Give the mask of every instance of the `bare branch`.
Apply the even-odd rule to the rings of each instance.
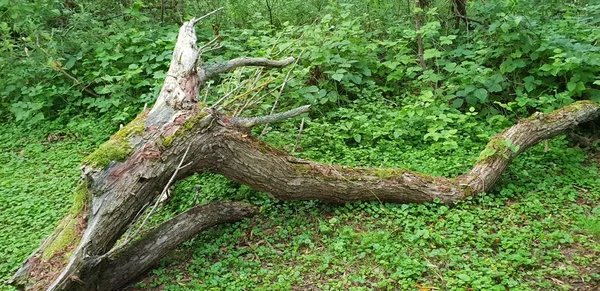
[[[242,83],[235,88],[231,90],[231,91],[227,93],[213,104],[211,107],[213,109],[219,108],[218,107],[219,105],[228,98],[239,89],[244,85]]]
[[[466,20],[467,21],[473,22],[477,23],[481,25],[485,25],[485,23],[481,21],[471,18],[468,17],[463,15],[457,14],[456,13],[456,17],[458,17]]]
[[[213,77],[217,75],[231,71],[239,67],[246,66],[258,66],[278,68],[284,67],[290,64],[295,61],[295,58],[291,57],[281,60],[274,60],[266,58],[255,58],[241,57],[230,60],[226,62],[222,62],[213,64],[204,65],[200,67],[198,71],[199,77],[198,81],[201,87],[207,81]]]
[[[266,116],[254,117],[241,117],[233,118],[229,121],[232,126],[244,128],[251,128],[255,126],[268,123],[277,122],[297,116],[301,114],[309,111],[311,105],[306,105],[291,110],[279,113]]]
[[[217,36],[210,41],[201,47],[199,50],[202,53],[204,53],[213,49],[214,45],[220,38],[220,36]]]
[[[52,65],[50,66],[52,69],[61,73],[68,78],[83,91],[95,97],[100,97],[100,95],[99,95],[93,91],[87,88],[90,85],[84,85],[76,78],[70,74],[65,70],[60,62],[52,62]],[[39,43],[39,38],[36,38],[36,46],[45,54],[47,58],[51,60],[53,58]]]
[[[206,14],[205,15],[198,18],[194,18],[190,20],[190,22],[193,26],[194,25],[200,21],[222,10],[224,8],[222,7],[219,8],[213,11]]]
[[[304,126],[305,118],[302,118],[302,120],[300,126],[299,131],[297,135],[294,147],[292,151],[293,152],[295,152],[298,147],[298,146],[300,139]]]
[[[281,86],[278,94],[271,109],[270,114],[273,114],[276,107],[284,89],[287,83],[290,79],[290,75],[293,70],[298,63],[299,59],[300,61],[300,57],[304,52],[306,50],[302,50],[298,57],[294,63],[294,64],[287,73]],[[269,124],[265,124],[265,126],[262,131],[261,134],[261,138],[266,132]]]

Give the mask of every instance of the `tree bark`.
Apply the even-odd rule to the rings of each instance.
[[[461,21],[462,20],[464,21],[466,26],[468,27],[469,25],[468,21],[469,21],[466,8],[466,0],[452,0],[452,5],[455,17],[455,29],[458,29]]]
[[[211,204],[196,206],[162,224],[149,232],[142,238],[122,248],[110,253],[103,258],[102,264],[98,265],[96,290],[113,290],[125,285],[135,278],[142,274],[150,267],[154,265],[165,255],[183,242],[194,237],[197,233],[219,224],[238,221],[244,218],[251,217],[256,213],[253,207],[244,203],[226,202],[219,202]]]
[[[421,30],[421,26],[423,19],[422,14],[427,6],[428,2],[423,0],[415,0],[415,9],[414,14],[415,22],[415,26],[417,41],[417,55],[419,64],[424,72],[427,68],[426,64],[424,60],[424,52],[423,39]]]
[[[76,200],[71,211],[37,251],[30,256],[13,278],[13,284],[30,289],[65,290],[114,290],[124,286],[154,264],[164,255],[183,241],[214,225],[238,220],[254,215],[253,207],[239,203],[218,203],[195,207],[124,244],[118,244],[124,234],[137,221],[139,216],[172,182],[198,172],[210,171],[218,173],[284,200],[317,199],[334,203],[371,200],[401,203],[421,203],[438,199],[450,203],[487,191],[495,184],[514,157],[542,140],[556,136],[581,123],[597,118],[600,114],[600,107],[592,101],[581,101],[547,114],[535,114],[492,138],[481,158],[468,173],[455,178],[435,177],[403,169],[345,167],[301,160],[272,147],[249,134],[252,127],[293,117],[307,112],[310,107],[306,106],[263,117],[229,117],[223,115],[216,104],[212,106],[200,105],[197,100],[198,92],[209,78],[242,66],[282,67],[294,62],[293,57],[279,61],[251,58],[240,58],[214,65],[204,65],[201,58],[202,52],[197,46],[194,25],[200,19],[192,19],[181,27],[165,82],[153,109],[140,115],[84,160],[82,182],[75,191]]]

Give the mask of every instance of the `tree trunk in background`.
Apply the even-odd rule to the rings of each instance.
[[[75,202],[70,212],[36,252],[30,256],[13,278],[13,284],[36,290],[113,290],[123,287],[157,262],[164,255],[181,243],[213,225],[235,221],[255,215],[254,207],[242,203],[222,202],[194,207],[138,237],[133,226],[139,218],[173,182],[198,172],[208,171],[215,172],[284,200],[317,199],[334,203],[373,200],[401,203],[420,203],[439,199],[449,204],[492,188],[515,156],[541,141],[561,134],[580,123],[595,119],[600,115],[600,108],[595,102],[581,101],[547,114],[535,114],[492,138],[480,159],[468,173],[455,178],[435,177],[403,169],[345,167],[302,160],[272,147],[249,134],[251,127],[279,121],[308,112],[310,107],[306,106],[267,116],[242,118],[224,116],[217,105],[199,105],[197,97],[200,90],[210,78],[242,66],[283,67],[295,61],[291,58],[278,61],[260,58],[239,58],[206,66],[201,60],[202,52],[197,46],[194,25],[199,19],[193,19],[181,26],[168,73],[158,99],[151,110],[140,115],[84,160],[82,181],[75,191]],[[122,236],[133,231],[134,240]]]
[[[422,14],[428,3],[423,0],[415,0],[415,9],[414,13],[415,21],[415,27],[417,39],[417,46],[418,51],[417,53],[419,65],[420,65],[424,72],[427,68],[425,63],[423,54],[424,54],[423,42],[421,30],[422,18]]]
[[[461,19],[462,20],[464,21],[466,26],[468,27],[469,23],[468,22],[468,17],[466,7],[466,0],[453,0],[452,3],[453,8],[455,16],[455,28],[458,29],[460,24]]]

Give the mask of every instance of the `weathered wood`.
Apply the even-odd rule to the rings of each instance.
[[[489,191],[500,179],[504,171],[515,157],[526,150],[542,141],[565,133],[569,130],[580,124],[597,119],[600,115],[599,105],[592,101],[579,101],[570,105],[546,114],[540,113],[536,113],[531,117],[521,120],[515,125],[507,129],[501,133],[491,138],[486,148],[489,154],[482,157],[467,174],[459,177],[459,180],[466,182],[474,193],[479,193]]]
[[[371,200],[401,203],[419,203],[432,201],[438,199],[447,203],[452,203],[470,196],[487,191],[496,184],[511,161],[520,153],[541,141],[564,133],[572,127],[600,116],[600,106],[592,101],[581,101],[547,114],[538,113],[529,118],[525,119],[491,139],[480,159],[468,173],[455,178],[437,177],[397,168],[361,168],[330,165],[297,159],[250,136],[230,130],[222,129],[218,136],[220,148],[216,151],[222,163],[212,170],[242,183],[271,194],[275,197],[285,200],[314,199],[337,203]]]
[[[85,279],[85,284],[77,284],[70,290],[115,290],[124,286],[159,262],[159,260],[183,242],[192,238],[198,233],[220,224],[234,222],[256,215],[256,208],[246,203],[232,202],[218,202],[213,204],[195,206],[165,222],[148,232],[140,239],[99,257],[91,257],[86,260],[88,265],[84,267],[85,271],[82,275]]]
[[[309,111],[310,107],[309,105],[305,105],[294,109],[279,113],[267,116],[253,117],[239,117],[231,118],[229,122],[232,126],[243,128],[247,128],[249,129],[258,125],[260,125],[277,122],[294,117]]]
[[[219,62],[207,65],[201,65],[199,72],[199,82],[201,85],[201,87],[209,80],[215,76],[224,73],[228,72],[240,67],[245,66],[258,66],[275,68],[279,68],[284,67],[294,62],[296,60],[292,57],[281,60],[272,60],[265,58],[255,58],[242,57],[234,59],[224,62]]]

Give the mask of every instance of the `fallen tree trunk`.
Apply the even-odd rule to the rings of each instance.
[[[13,278],[13,284],[30,289],[65,290],[114,290],[122,287],[153,265],[165,254],[200,231],[217,224],[235,221],[254,215],[252,206],[239,203],[219,203],[195,207],[131,241],[122,237],[139,219],[139,215],[175,181],[198,172],[210,171],[218,173],[284,200],[301,199],[316,199],[336,203],[371,200],[402,203],[420,203],[438,199],[450,203],[489,190],[499,179],[514,157],[542,140],[556,136],[581,123],[597,118],[600,114],[600,108],[595,102],[581,101],[547,114],[535,114],[492,138],[471,171],[456,178],[434,177],[403,169],[345,167],[301,160],[272,147],[249,134],[252,127],[300,115],[310,110],[307,106],[268,116],[249,118],[223,116],[217,104],[210,106],[198,103],[198,92],[210,78],[242,66],[283,67],[294,62],[293,57],[279,61],[260,58],[240,58],[212,65],[203,65],[201,48],[197,48],[194,25],[199,19],[193,19],[181,27],[168,73],[158,99],[151,110],[140,115],[84,160],[82,181],[76,190],[74,206],[53,233],[26,261]]]
[[[238,221],[244,218],[250,217],[255,214],[254,208],[244,203],[226,202],[221,202],[194,207],[153,229],[138,240],[104,256],[100,260],[96,270],[92,271],[90,276],[85,277],[90,281],[93,275],[96,279],[96,290],[113,290],[123,286],[146,271],[148,267],[154,265],[165,255],[183,242],[194,237],[197,233],[219,224]]]

